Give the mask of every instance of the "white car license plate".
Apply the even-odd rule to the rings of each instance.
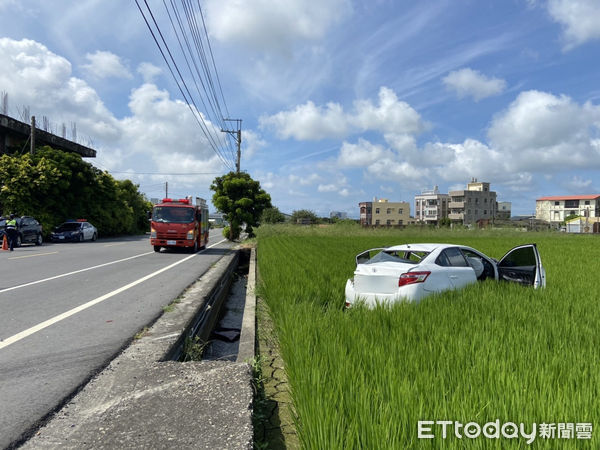
[[[167,245],[176,245],[176,241],[174,240],[167,240]]]
[[[62,239],[64,239],[64,236],[59,236],[59,240]]]

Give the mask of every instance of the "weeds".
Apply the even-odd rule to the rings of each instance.
[[[201,361],[203,354],[204,350],[208,344],[207,342],[203,342],[198,336],[192,336],[194,337],[187,336],[184,342],[182,357],[181,358],[182,362],[195,361]]]

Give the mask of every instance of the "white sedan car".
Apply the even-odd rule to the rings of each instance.
[[[433,293],[462,288],[479,280],[492,279],[513,282],[538,288],[546,285],[545,273],[536,244],[521,245],[510,250],[501,260],[497,261],[470,247],[461,245],[424,243],[426,244],[408,244],[368,250],[359,254],[356,258],[357,264],[353,279],[347,281],[345,291],[347,308],[359,299],[371,307],[378,302],[417,301]]]

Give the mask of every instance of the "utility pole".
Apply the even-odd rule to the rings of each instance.
[[[35,149],[35,126],[36,128],[35,116],[31,116],[30,143],[30,154],[34,155]]]
[[[221,129],[221,132],[229,133],[233,136],[236,141],[237,145],[236,171],[236,173],[240,173],[241,146],[241,127],[242,119],[222,119],[226,121],[236,122],[237,130],[225,130]]]

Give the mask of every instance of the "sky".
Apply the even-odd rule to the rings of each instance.
[[[199,5],[209,41],[220,107],[216,114],[198,100],[191,107],[163,58],[135,0],[0,0],[0,93],[7,94],[9,115],[19,119],[26,113],[45,118],[57,135],[65,124],[68,138],[75,129],[78,142],[96,149],[98,157],[85,160],[119,179],[132,179],[149,198],[199,196],[211,200],[210,182],[235,168],[235,145],[230,134],[221,132],[223,118],[242,119],[241,169],[260,182],[282,213],[308,208],[322,217],[339,210],[357,219],[359,202],[379,198],[411,202],[411,215],[415,194],[438,185],[440,192],[463,189],[472,178],[489,182],[499,201],[511,201],[514,216],[535,213],[535,199],[547,195],[600,194],[600,0],[434,0],[421,2],[394,0],[203,0],[172,3]],[[164,1],[145,0],[174,56],[179,47]],[[198,85],[181,58],[178,66],[187,85]]]

